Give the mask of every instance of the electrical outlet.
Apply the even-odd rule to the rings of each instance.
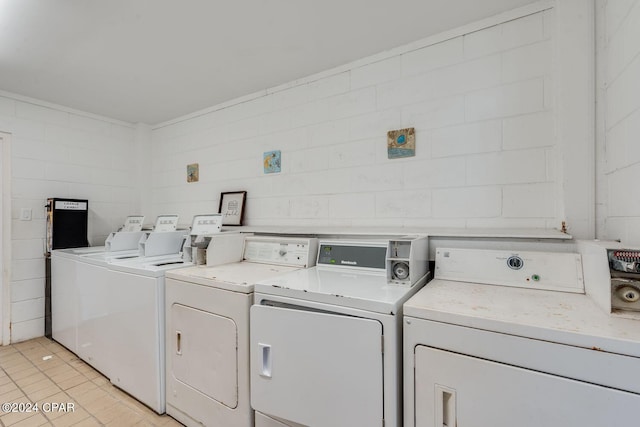
[[[20,220],[25,221],[31,221],[32,219],[32,209],[30,208],[21,208],[20,215]]]

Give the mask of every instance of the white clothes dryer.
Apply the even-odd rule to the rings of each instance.
[[[256,427],[308,426],[319,427],[400,427],[402,410],[401,399],[401,326],[402,304],[425,284],[429,275],[427,268],[427,237],[389,240],[343,241],[320,241],[317,267],[290,273],[256,283],[255,301],[251,309],[251,403],[256,412]]]
[[[248,427],[254,425],[254,416],[249,400],[249,310],[253,300],[254,283],[259,281],[314,265],[318,240],[307,238],[270,236],[246,236],[236,235],[218,235],[209,246],[207,258],[211,264],[229,257],[229,252],[237,248],[237,262],[213,266],[198,266],[167,272],[166,289],[166,345],[167,413],[187,426],[202,426]],[[224,254],[211,247],[221,243]],[[242,239],[238,245],[228,241]]]
[[[603,310],[585,289],[585,281],[609,293],[609,280],[595,282],[585,274],[590,268],[583,267],[582,258],[574,247],[573,253],[525,252],[437,248],[436,252],[435,279],[404,304],[404,405],[406,427],[434,427],[464,425],[502,427],[525,427],[558,426],[572,427],[629,426],[637,423],[637,415],[628,409],[640,406],[640,317],[617,317]]]

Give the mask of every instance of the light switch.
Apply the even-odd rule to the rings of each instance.
[[[20,220],[25,221],[31,221],[32,219],[32,209],[30,208],[21,208],[20,215]]]

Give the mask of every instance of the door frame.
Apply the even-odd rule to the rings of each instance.
[[[11,134],[0,131],[1,158],[2,164],[2,172],[0,179],[2,190],[2,196],[0,200],[0,209],[2,245],[0,251],[0,317],[1,321],[0,336],[0,345],[8,345],[11,341],[11,288],[10,288],[12,256],[11,249],[12,236],[11,231],[12,220],[11,197]]]

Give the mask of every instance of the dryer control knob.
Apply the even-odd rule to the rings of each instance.
[[[394,279],[399,280],[406,280],[409,276],[409,267],[408,263],[404,262],[397,262],[393,264],[392,271],[392,275]]]
[[[622,300],[626,302],[631,303],[637,302],[640,298],[640,292],[636,288],[629,286],[625,286],[618,289],[618,293]]]

